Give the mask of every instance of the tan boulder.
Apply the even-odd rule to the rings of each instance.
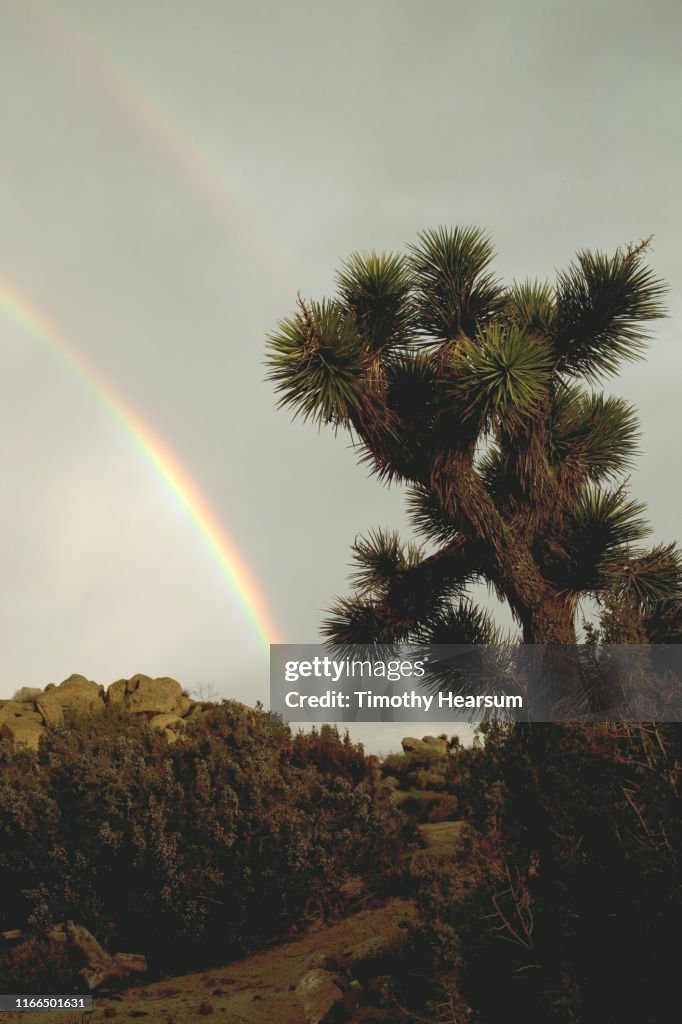
[[[0,724],[4,722],[12,722],[17,719],[21,718],[41,722],[43,717],[29,704],[13,700],[5,703],[0,709]]]
[[[307,972],[301,979],[296,988],[296,993],[302,1004],[307,1024],[325,1024],[335,1018],[337,1011],[342,1009],[343,1001],[343,992],[335,982],[334,976],[324,970],[315,969]]]
[[[174,713],[184,719],[191,711],[194,706],[194,701],[182,693],[178,700],[174,709]]]
[[[106,952],[91,933],[84,927],[68,920],[65,931],[71,945],[78,952],[87,965],[79,972],[88,990],[92,991],[105,984],[127,978],[133,974],[141,974],[146,972],[148,966],[145,959],[142,955],[121,953],[112,955]]]
[[[22,744],[33,750],[38,751],[40,737],[44,734],[44,728],[41,722],[32,717],[24,716],[0,722],[0,739],[5,739],[16,745]]]
[[[107,694],[107,703],[124,703],[131,713],[176,713],[178,709],[184,708],[182,688],[178,682],[168,677],[152,678],[138,673],[129,680],[118,680],[109,687]]]
[[[149,726],[164,733],[168,742],[174,742],[177,738],[179,734],[185,730],[187,722],[175,714],[165,713],[154,716],[149,722]]]
[[[26,686],[19,689],[12,698],[14,702],[25,703],[29,703],[34,702],[43,695],[43,690],[38,687],[30,687]]]
[[[72,921],[67,921],[65,931],[70,943],[80,954],[88,966],[93,968],[108,963],[110,956],[91,933],[84,926],[76,924]]]
[[[401,743],[404,753],[424,754],[432,756],[442,756],[447,754],[447,741],[430,736],[419,739],[412,737],[404,737]]]
[[[119,679],[108,686],[105,697],[107,704],[116,704],[125,703],[129,680],[125,679]]]
[[[448,749],[448,742],[441,737],[437,737],[430,735],[422,737],[422,742],[426,745],[431,747],[443,754],[447,753]]]
[[[63,720],[63,712],[70,709],[81,711],[96,710],[104,707],[103,698],[104,690],[102,686],[79,675],[73,675],[57,686],[48,686],[35,703],[46,724],[60,724]]]

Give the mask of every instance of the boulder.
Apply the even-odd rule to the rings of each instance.
[[[128,978],[134,974],[141,974],[147,972],[147,963],[142,955],[121,953],[112,955],[108,954],[90,932],[84,927],[68,920],[65,929],[66,937],[73,948],[85,962],[85,966],[79,972],[88,990],[92,991],[105,985]]]
[[[0,739],[5,739],[16,745],[22,744],[34,751],[38,750],[40,738],[44,731],[43,723],[30,718],[21,717],[9,722],[0,723]]]
[[[309,971],[317,969],[323,970],[329,973],[335,973],[339,968],[339,964],[336,957],[318,949],[310,957],[307,965]]]
[[[147,962],[142,955],[119,953],[110,957],[107,963],[94,968],[84,967],[79,973],[89,991],[93,991],[104,986],[109,986],[113,983],[124,981],[134,974],[144,974],[148,969]]]
[[[4,739],[15,745],[22,744],[33,750],[37,750],[42,732],[42,716],[34,710],[32,704],[15,701],[7,701],[0,710],[0,738]]]
[[[119,679],[109,685],[106,691],[105,698],[107,704],[125,703],[129,680],[125,679]]]
[[[107,963],[111,959],[109,955],[90,932],[84,926],[76,924],[72,921],[66,922],[65,932],[71,944],[84,960],[87,966],[93,968]]]
[[[72,710],[84,711],[102,709],[104,690],[102,686],[79,675],[73,675],[58,686],[48,686],[36,701],[36,705],[46,724],[62,724],[64,710]]]
[[[26,703],[33,703],[42,696],[43,690],[38,687],[30,687],[26,686],[19,689],[15,694],[13,698],[13,702]]]
[[[174,714],[165,713],[154,716],[149,722],[149,726],[165,733],[167,741],[173,742],[177,739],[178,735],[185,730],[187,722],[184,719]]]
[[[0,724],[7,722],[12,722],[20,718],[33,721],[42,722],[42,716],[29,704],[12,700],[6,702],[0,709]]]
[[[448,748],[447,741],[434,737],[430,736],[423,739],[419,739],[412,737],[406,737],[402,739],[401,743],[404,753],[424,754],[432,756],[442,756],[446,754]]]
[[[437,750],[442,754],[446,754],[448,750],[448,741],[440,737],[436,737],[428,734],[421,739],[424,744]]]
[[[346,1014],[343,1002],[343,993],[331,974],[321,969],[315,969],[307,972],[301,979],[296,988],[296,993],[302,1004],[305,1017],[307,1024],[328,1024]]]
[[[107,692],[107,703],[125,703],[128,710],[134,713],[176,714],[181,708],[186,713],[187,708],[181,685],[176,681],[167,677],[153,679],[145,675],[138,674],[127,680],[123,679],[111,684]]]
[[[176,704],[173,713],[179,717],[184,718],[188,716],[194,706],[194,702],[188,697],[183,694],[182,693]]]

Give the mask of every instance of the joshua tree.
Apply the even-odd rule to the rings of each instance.
[[[354,542],[355,593],[336,602],[323,630],[333,644],[488,642],[498,637],[492,617],[466,597],[473,581],[486,581],[509,606],[527,644],[575,644],[579,601],[584,598],[625,609],[645,640],[648,622],[678,621],[682,566],[676,545],[639,546],[648,531],[642,504],[628,497],[626,475],[638,445],[636,413],[627,402],[594,389],[624,362],[642,356],[647,323],[663,316],[663,285],[644,264],[648,241],[607,254],[583,251],[554,284],[533,282],[505,286],[491,273],[492,244],[480,229],[439,229],[423,232],[405,254],[355,253],[341,266],[336,298],[320,302],[299,300],[296,315],[282,321],[269,340],[268,367],[283,404],[317,423],[347,428],[363,462],[384,482],[405,483],[410,517],[422,544],[402,543],[396,534],[376,530]]]

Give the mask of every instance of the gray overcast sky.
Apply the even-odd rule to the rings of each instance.
[[[250,565],[285,640],[315,643],[322,611],[346,586],[350,543],[370,526],[403,524],[400,491],[384,491],[357,466],[344,438],[289,422],[263,380],[264,337],[294,306],[296,291],[319,297],[333,290],[334,270],[353,249],[399,247],[426,226],[475,223],[489,229],[498,245],[498,271],[507,277],[552,276],[583,246],[607,249],[656,233],[651,263],[670,284],[670,319],[659,326],[647,362],[630,367],[609,387],[637,404],[643,424],[643,453],[632,487],[649,504],[655,540],[678,537],[682,272],[680,4],[676,2],[394,1],[277,3],[4,0],[0,42],[0,273],[61,329],[75,351],[141,416],[187,469]],[[0,408],[2,697],[24,684],[46,685],[77,671],[104,683],[138,672],[165,674],[253,703],[267,694],[266,661],[225,579],[163,484],[93,394],[55,355],[1,311],[0,316]],[[393,747],[404,726],[357,729],[373,750]]]

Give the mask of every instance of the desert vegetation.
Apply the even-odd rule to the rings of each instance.
[[[110,952],[127,951],[144,955],[152,971],[183,969],[235,957],[322,917],[342,902],[342,888],[352,874],[385,887],[396,869],[401,848],[402,820],[375,789],[373,764],[358,746],[332,728],[292,738],[289,727],[266,712],[224,702],[189,722],[181,740],[172,743],[143,717],[113,705],[104,711],[69,713],[61,725],[47,726],[37,753],[0,740],[0,870],[3,880],[0,932],[22,928],[35,944],[33,958],[21,947],[0,958],[0,988],[13,991],[19,982],[34,986],[36,969],[44,972],[40,990],[49,991],[64,975],[65,957],[61,951],[52,961],[44,947],[55,925],[72,919],[89,930]]]
[[[454,737],[405,738],[403,752],[378,761],[332,727],[296,734],[267,712],[226,702],[204,709],[175,741],[123,707],[68,713],[61,725],[47,725],[37,751],[0,741],[0,855],[4,890],[0,932],[21,929],[23,939],[0,952],[0,989],[17,992],[82,991],[84,975],[78,945],[64,940],[58,922],[77,921],[66,932],[87,930],[112,955],[124,950],[144,955],[149,967],[125,997],[138,1014],[175,1005],[175,1021],[191,1020],[201,1006],[238,1008],[245,1020],[464,1023],[497,1024],[502,1021],[659,1022],[675,994],[676,931],[682,906],[679,872],[682,752],[677,725],[551,726],[486,723],[471,747]],[[118,1013],[104,986],[102,1012]],[[261,988],[269,994],[265,1004],[250,1002]],[[194,1010],[178,1011],[182,995]]]
[[[552,281],[501,282],[492,269],[494,250],[488,235],[476,228],[439,228],[423,232],[403,253],[355,253],[340,267],[336,296],[322,301],[299,299],[296,315],[283,320],[268,342],[269,372],[282,404],[312,422],[349,432],[361,462],[382,482],[406,486],[407,512],[418,539],[407,541],[377,526],[352,544],[354,592],[335,601],[324,624],[324,634],[335,648],[377,644],[488,644],[503,638],[489,610],[472,599],[471,584],[484,582],[507,607],[519,628],[516,642],[554,645],[554,672],[541,672],[526,697],[527,706],[551,719],[616,708],[619,692],[583,684],[571,649],[577,642],[582,609],[592,602],[602,609],[617,607],[609,642],[664,642],[679,634],[682,567],[675,543],[641,545],[650,530],[643,505],[628,493],[628,473],[638,448],[637,414],[629,403],[600,389],[625,361],[642,357],[649,324],[664,315],[664,285],[646,264],[649,241],[627,245],[611,254],[583,251]]]
[[[644,504],[630,495],[628,474],[638,450],[637,412],[627,402],[601,390],[625,361],[643,357],[649,324],[663,316],[665,286],[646,264],[651,240],[626,245],[612,253],[582,251],[554,281],[501,282],[492,271],[493,243],[477,228],[439,228],[422,232],[404,253],[355,253],[341,265],[334,298],[318,301],[299,298],[295,314],[281,321],[269,340],[269,371],[282,405],[319,425],[348,431],[361,461],[381,482],[404,485],[414,541],[376,526],[352,543],[352,592],[334,602],[322,627],[332,648],[346,652],[379,644],[492,644],[504,639],[523,645],[550,645],[549,670],[529,679],[525,696],[531,713],[566,723],[595,715],[602,721],[593,725],[485,724],[471,751],[453,744],[444,764],[429,763],[418,750],[382,766],[396,803],[425,829],[456,818],[461,823],[449,858],[417,857],[413,874],[419,916],[398,985],[396,1005],[410,1006],[416,1019],[493,1024],[506,1020],[579,1022],[662,1021],[674,1001],[675,922],[679,917],[680,674],[678,660],[666,653],[682,636],[682,564],[676,543],[641,544],[650,531]],[[644,653],[640,700],[631,701],[629,718],[668,717],[667,727],[628,721],[620,680],[592,668],[608,644],[657,645]],[[485,583],[510,613],[518,631],[504,638],[489,609],[474,602],[471,585]],[[467,674],[435,684],[466,693]],[[589,646],[586,659],[575,652],[579,638]],[[655,680],[660,700],[644,700]]]
[[[517,628],[508,643],[552,646],[560,689],[538,674],[526,694],[531,709],[549,708],[562,725],[486,720],[469,748],[448,734],[403,740],[404,753],[378,760],[330,726],[293,736],[286,723],[259,707],[191,700],[173,680],[122,679],[107,692],[76,676],[55,690],[22,692],[0,709],[0,931],[12,939],[0,957],[0,988],[17,992],[77,988],[86,977],[76,955],[89,943],[102,964],[137,953],[152,978],[175,971],[178,985],[148,989],[159,1000],[176,998],[188,968],[200,969],[214,999],[237,1020],[317,1024],[333,1021],[454,1024],[659,1024],[676,1004],[676,960],[682,900],[680,848],[682,750],[679,665],[669,654],[682,636],[682,567],[675,543],[640,544],[649,531],[644,505],[630,496],[627,474],[637,449],[638,425],[631,405],[600,390],[624,360],[641,356],[647,324],[663,315],[663,285],[646,265],[648,242],[628,245],[611,255],[584,252],[552,283],[501,284],[491,271],[492,245],[480,230],[425,231],[405,254],[355,254],[342,267],[332,301],[303,300],[270,338],[268,367],[284,404],[320,424],[349,429],[361,459],[383,482],[404,483],[416,542],[378,528],[353,543],[353,592],[334,602],[323,628],[331,649],[345,653],[379,644],[491,644],[503,636],[488,609],[473,603],[472,584],[484,582],[509,609]],[[663,701],[667,725],[628,720],[611,679],[582,671],[610,644],[638,645],[645,676],[656,675]],[[212,1014],[214,1003],[205,996],[172,1020]],[[574,657],[579,636],[587,653]],[[601,720],[577,723],[588,712]]]

